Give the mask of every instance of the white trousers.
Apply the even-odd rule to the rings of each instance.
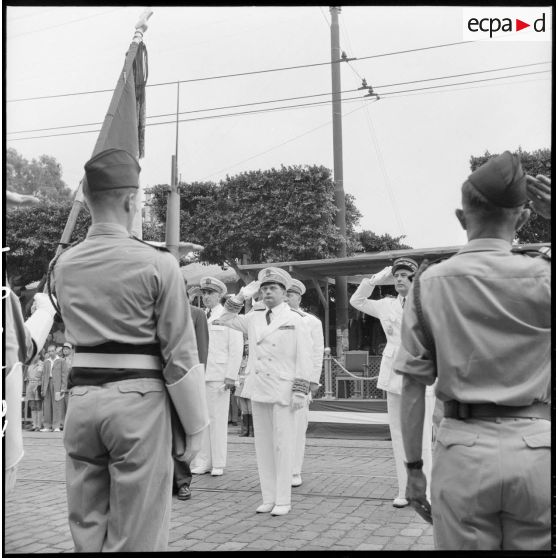
[[[290,406],[252,401],[252,407],[255,449],[263,504],[290,505],[291,501],[291,485],[294,444],[295,413]]]
[[[401,395],[387,392],[387,402],[388,418],[396,467],[398,483],[398,498],[405,498],[407,482],[407,470],[405,465],[406,459],[403,443],[401,429],[401,420],[400,416],[401,408]],[[432,462],[432,422],[435,400],[434,394],[425,394],[425,413],[423,434],[422,449],[423,471],[426,477],[427,483],[426,493],[430,502],[430,493]]]
[[[228,415],[230,399],[230,390],[223,388],[223,382],[205,382],[206,396],[209,418],[209,428],[205,429],[200,450],[192,462],[191,467],[202,467],[207,469],[216,468],[222,468],[226,467],[227,449],[228,425]]]
[[[300,475],[302,471],[302,467],[304,458],[306,439],[306,434],[309,418],[309,406],[307,403],[303,408],[296,411],[295,413],[295,434],[294,441],[295,439],[292,473],[294,475]]]

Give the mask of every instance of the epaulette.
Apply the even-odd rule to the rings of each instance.
[[[319,319],[319,317],[312,313],[308,312],[304,312],[304,316],[308,316],[313,317],[317,319]]]
[[[520,255],[526,255],[530,257],[536,258],[540,257],[548,261],[552,261],[551,252],[551,244],[540,247],[538,250],[533,248],[517,246],[512,248],[512,253]]]
[[[262,308],[258,307],[259,308],[252,308],[253,311],[262,311],[266,310],[266,308]]]
[[[170,252],[166,247],[153,245],[133,235],[131,235],[128,237],[150,247],[151,248],[162,251]]]
[[[291,311],[292,311],[296,313],[302,317],[303,317],[306,315],[301,311],[297,309],[291,308],[290,307]]]

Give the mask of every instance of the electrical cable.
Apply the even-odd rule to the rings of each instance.
[[[246,111],[205,116],[187,119],[182,119],[178,121],[179,123],[206,120],[218,118],[251,114],[271,112],[296,108],[300,108],[318,106],[330,103],[330,100],[310,103],[306,103]],[[491,78],[434,86],[382,93],[382,97],[405,93],[451,87],[504,79],[546,73],[551,70],[546,71],[532,72]],[[53,134],[20,138],[11,138],[7,141],[19,141],[23,140],[56,137],[91,133],[100,131],[99,129],[91,130]],[[145,126],[152,126],[172,124],[176,124],[175,120],[157,123],[149,123]],[[361,99],[364,97],[353,97],[340,100],[343,102]]]
[[[499,71],[503,71],[513,69],[545,64],[550,62],[533,63],[478,71],[423,79],[382,85],[375,85],[376,89],[380,89],[388,87],[440,80]],[[331,91],[317,94],[261,101],[234,105],[229,105],[181,112],[178,114],[191,114],[216,110],[221,110],[266,104],[278,102],[306,99],[309,98],[332,95]],[[88,126],[93,126],[102,124],[100,121],[94,123],[72,124],[60,126],[34,129],[11,131],[5,132],[9,134],[32,133],[37,132]],[[147,118],[161,118],[175,115],[177,113],[165,113],[156,115],[148,115]],[[340,92],[341,94],[358,91],[359,89],[344,90]],[[501,76],[502,79],[509,76]],[[393,93],[383,93],[387,95]]]
[[[188,83],[242,76],[305,68],[321,66],[344,62],[343,59],[338,61],[333,61],[284,67],[259,70],[253,71],[219,75],[200,78],[195,78],[184,80],[177,80],[181,83]],[[470,43],[475,41],[462,41],[464,42],[449,43],[399,51],[395,51],[357,58],[354,60],[362,60],[388,56],[433,49]],[[100,90],[95,90],[80,92],[74,92],[58,94],[5,100],[7,103],[12,102],[19,102],[44,99],[71,96],[100,93],[111,91],[114,89],[104,89]],[[169,85],[178,83],[175,81],[157,83],[155,84],[148,84],[147,87],[153,87]]]

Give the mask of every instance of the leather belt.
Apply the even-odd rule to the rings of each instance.
[[[541,402],[537,402],[527,406],[511,406],[499,405],[491,403],[464,403],[454,400],[444,402],[444,417],[465,420],[471,418],[501,417],[532,418],[536,418],[550,420],[550,405]]]

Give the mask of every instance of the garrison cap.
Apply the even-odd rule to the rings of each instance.
[[[97,154],[88,161],[84,166],[88,186],[90,191],[101,191],[125,188],[139,188],[139,173],[141,168],[136,158],[128,152],[124,150],[111,148],[103,151]]]
[[[288,290],[296,293],[302,296],[306,291],[306,288],[304,284],[300,281],[296,279],[292,278],[292,281],[290,286]]]
[[[220,296],[224,296],[227,292],[227,288],[225,284],[221,281],[213,277],[208,276],[200,278],[200,289],[202,290],[206,289],[211,290],[218,292]]]
[[[406,269],[413,273],[413,274],[417,272],[418,266],[417,262],[411,258],[407,257],[400,257],[395,260],[392,267],[392,274],[395,274],[396,271],[400,269]]]
[[[288,272],[280,268],[276,267],[269,267],[261,270],[258,275],[258,280],[262,286],[267,283],[277,283],[281,285],[286,289],[288,289],[291,287],[292,279]]]
[[[499,207],[510,208],[521,206],[527,202],[526,183],[526,176],[518,156],[506,151],[499,155],[491,158],[472,173],[468,178],[465,183],[469,182],[474,188],[493,204]]]

